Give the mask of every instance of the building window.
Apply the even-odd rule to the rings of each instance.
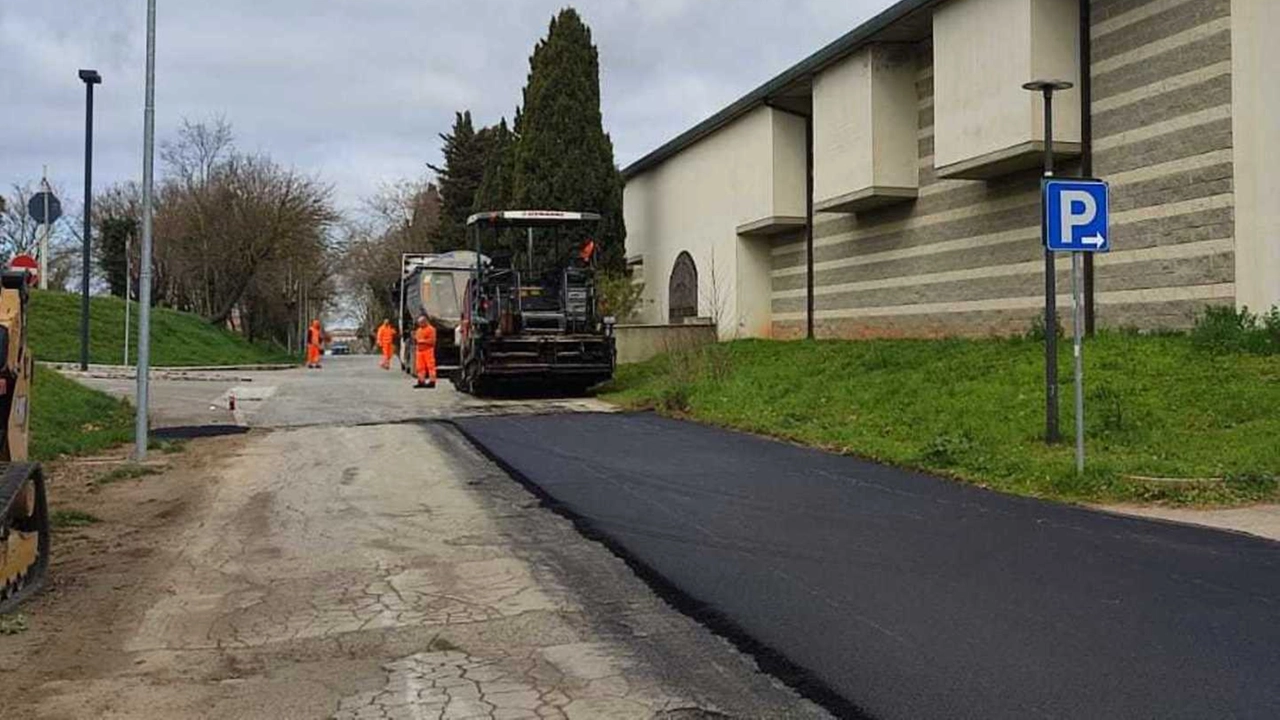
[[[698,286],[697,269],[693,259],[688,252],[681,252],[675,261],[669,282],[669,324],[683,324],[686,318],[691,318],[697,316],[698,296]]]

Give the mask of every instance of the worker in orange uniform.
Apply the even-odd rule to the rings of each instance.
[[[437,376],[435,355],[436,339],[436,330],[430,322],[429,317],[424,314],[417,319],[417,327],[414,333],[415,351],[415,369],[418,380],[415,388],[435,388]]]
[[[578,259],[583,266],[589,266],[596,252],[596,242],[592,239],[588,238],[580,249]]]
[[[307,354],[306,359],[307,367],[311,369],[321,369],[321,362],[322,348],[324,340],[324,335],[319,319],[314,319],[308,329],[307,338]]]
[[[397,335],[396,330],[390,325],[389,320],[385,319],[376,331],[376,342],[382,353],[382,359],[380,365],[385,371],[390,369],[391,361],[394,351],[394,346]]]

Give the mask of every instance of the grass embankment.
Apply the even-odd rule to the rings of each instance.
[[[1069,340],[1060,359],[1060,391],[1064,444],[1050,447],[1043,444],[1043,344],[1029,339],[824,341],[810,342],[741,341],[660,357],[644,364],[623,367],[604,397],[629,407],[644,408],[963,479],[1006,492],[1084,502],[1152,502],[1217,504],[1280,500],[1280,355],[1213,353],[1199,348],[1189,337],[1103,334],[1085,344],[1087,471],[1081,478],[1074,473],[1072,369]],[[1150,478],[1207,479],[1203,482],[1172,482]]]
[[[198,316],[162,308],[152,308],[151,361],[154,366],[176,366],[229,365],[297,362],[295,358],[279,348],[252,344],[235,334],[209,324]],[[34,291],[29,310],[31,344],[37,360],[71,362],[78,361],[80,356],[80,296],[66,293]],[[123,364],[125,302],[115,297],[93,297],[90,302],[90,362],[105,364]],[[136,350],[137,304],[132,303],[130,363],[134,362]]]
[[[31,413],[31,438],[30,457],[35,460],[49,460],[62,455],[89,454],[132,441],[134,425],[134,413],[129,403],[92,389],[65,377],[53,370],[37,366],[32,390]]]

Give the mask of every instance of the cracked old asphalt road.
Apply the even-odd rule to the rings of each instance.
[[[110,661],[25,677],[19,665],[5,679],[32,683],[18,706],[0,699],[0,715],[37,718],[487,718],[822,718],[826,713],[756,668],[754,662],[656,597],[618,558],[583,537],[482,456],[448,424],[405,420],[471,414],[599,409],[591,401],[478,403],[448,389],[412,392],[404,375],[379,372],[372,357],[332,358],[323,372],[291,371],[253,376],[255,399],[242,402],[237,419],[255,428],[230,455],[196,469],[201,487],[160,551],[140,561],[122,610],[95,638]],[[155,388],[160,417],[170,424],[196,424],[230,386],[181,384],[166,401],[164,383]],[[73,583],[46,601],[57,604],[78,590]]]

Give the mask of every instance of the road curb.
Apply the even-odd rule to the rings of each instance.
[[[264,364],[259,365],[206,366],[180,367],[153,367],[148,376],[153,379],[225,382],[252,382],[252,378],[234,373],[255,372],[271,372],[292,369],[298,366],[282,364]],[[123,366],[101,365],[90,365],[88,371],[81,371],[77,363],[49,362],[37,362],[38,365],[54,370],[66,376],[76,378],[109,379],[136,379],[136,368]]]

